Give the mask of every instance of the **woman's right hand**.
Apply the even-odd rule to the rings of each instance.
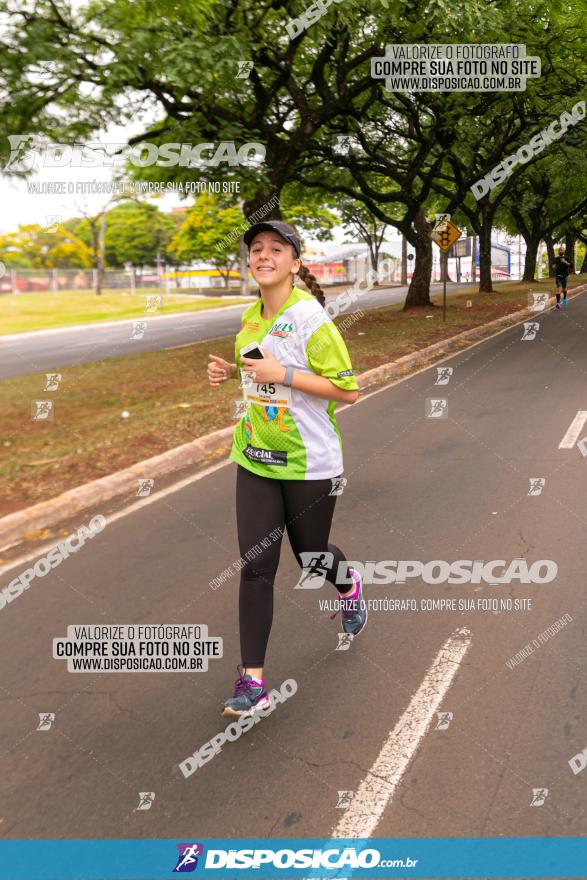
[[[207,370],[209,382],[211,386],[216,386],[225,381],[230,377],[232,370],[232,365],[222,358],[209,354],[211,361],[208,365]]]

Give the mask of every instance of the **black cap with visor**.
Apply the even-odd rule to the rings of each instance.
[[[250,248],[252,242],[256,235],[264,231],[272,231],[276,232],[286,241],[294,247],[298,258],[301,256],[301,242],[299,237],[291,225],[282,221],[276,220],[256,223],[247,230],[243,236],[245,244]]]

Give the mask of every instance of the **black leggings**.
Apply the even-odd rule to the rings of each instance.
[[[346,561],[344,554],[336,545],[328,543],[329,534],[337,496],[328,494],[332,488],[332,480],[281,480],[259,476],[237,464],[236,506],[239,546],[241,557],[246,563],[241,570],[239,597],[239,618],[242,662],[244,666],[263,667],[273,616],[273,586],[280,556],[282,535],[285,527],[294,553],[301,566],[301,552],[321,553],[327,551],[333,554],[333,564],[327,568],[326,578],[342,593],[348,592],[352,585],[347,567],[345,575],[347,583],[336,584],[338,564]]]

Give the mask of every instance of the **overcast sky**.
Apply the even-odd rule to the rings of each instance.
[[[37,223],[46,225],[48,216],[62,216],[63,220],[78,215],[83,211],[87,213],[97,213],[109,199],[109,194],[48,194],[29,192],[32,183],[73,182],[112,181],[113,170],[111,166],[77,167],[67,166],[63,168],[55,167],[41,167],[25,181],[21,179],[0,172],[0,233],[15,232],[20,224]],[[130,137],[142,130],[141,126],[114,127],[107,132],[96,135],[95,141],[105,144],[127,142]],[[172,207],[191,204],[194,198],[182,201],[179,195],[172,194],[158,199],[157,203],[162,210],[170,211]]]
[[[113,180],[113,166],[79,167],[68,165],[61,167],[45,167],[40,157],[37,161],[38,168],[25,180],[0,172],[0,234],[17,231],[19,225],[34,223],[44,225],[64,221],[73,216],[98,213],[110,198],[110,194],[71,194],[35,192],[31,188],[36,184],[74,183],[81,182],[108,182]],[[95,137],[95,141],[104,144],[127,143],[129,138],[144,128],[139,127],[117,127]],[[162,211],[170,211],[175,207],[192,205],[195,198],[191,195],[183,200],[180,194],[170,193],[152,200]],[[340,227],[333,231],[334,244],[349,240]],[[222,165],[219,165],[217,179],[222,181]],[[319,242],[308,240],[307,244],[321,246]],[[194,169],[194,181],[198,181],[198,170]],[[393,234],[391,228],[387,232]],[[142,199],[147,198],[141,194]]]

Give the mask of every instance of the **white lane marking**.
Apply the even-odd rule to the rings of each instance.
[[[227,459],[209,467],[194,475],[186,478],[146,497],[142,498],[119,511],[107,516],[107,526],[123,517],[155,502],[191,484],[232,463],[231,459]],[[61,541],[65,540],[66,536],[61,534],[50,541],[38,547],[33,551],[16,559],[5,565],[0,565],[0,577],[11,570],[46,554],[48,550],[55,546]],[[85,513],[76,514],[78,525],[72,527],[72,532],[80,525],[84,524],[99,511],[100,504],[110,503],[106,501],[96,503],[94,512],[90,506]],[[63,528],[62,524],[57,524],[56,530]]]
[[[587,420],[587,410],[579,410],[576,415],[559,445],[558,449],[570,449],[574,447],[578,437],[581,432],[584,425]]]
[[[445,697],[464,657],[471,644],[471,633],[467,628],[461,628],[452,633],[440,649],[409,705],[384,743],[379,754],[365,778],[360,784],[343,816],[332,833],[332,838],[366,838],[372,835],[411,761],[435,714]]]

